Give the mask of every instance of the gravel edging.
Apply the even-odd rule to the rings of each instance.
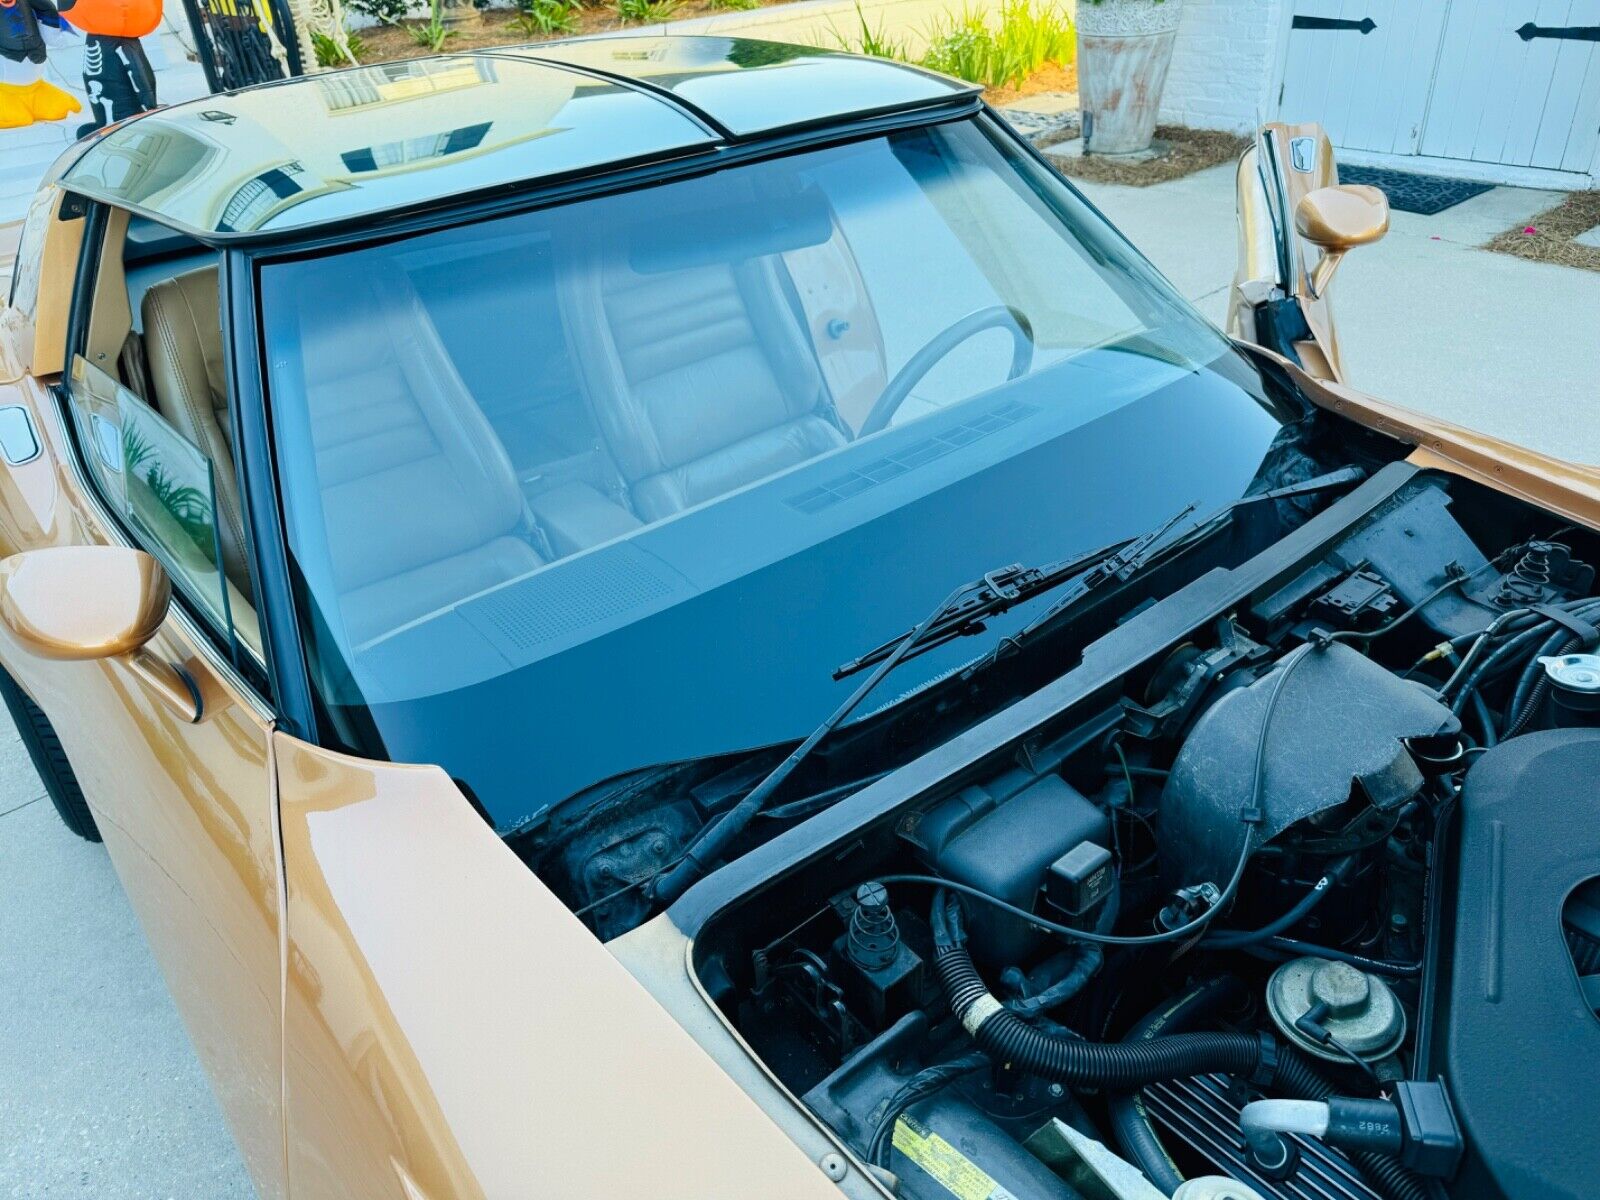
[[[1050,160],[1063,174],[1088,181],[1142,187],[1169,181],[1236,159],[1250,144],[1249,138],[1226,132],[1165,125],[1155,129],[1154,157],[1130,161],[1116,156],[1099,156],[1046,151]]]

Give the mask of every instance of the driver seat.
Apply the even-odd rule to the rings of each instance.
[[[848,441],[833,414],[833,403],[807,336],[786,293],[786,270],[774,255],[732,263],[697,264],[659,273],[636,273],[622,248],[590,238],[569,247],[556,269],[563,316],[575,366],[601,435],[641,519],[656,521],[820,455]]]

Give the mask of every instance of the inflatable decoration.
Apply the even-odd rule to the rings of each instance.
[[[36,123],[62,120],[82,107],[76,98],[45,80],[39,68],[46,60],[47,48],[43,28],[60,29],[62,24],[58,9],[47,0],[0,0],[0,129],[22,127]]]
[[[78,129],[80,138],[114,122],[155,107],[157,101],[154,71],[138,39],[156,30],[162,14],[161,0],[76,0],[64,12],[67,22],[87,35],[84,60],[84,81],[93,120]]]

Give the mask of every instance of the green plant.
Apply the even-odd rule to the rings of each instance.
[[[356,32],[346,31],[345,40],[349,50],[348,56],[341,49],[335,39],[319,31],[313,30],[311,34],[314,51],[318,65],[322,67],[337,67],[359,63],[361,57],[365,50],[365,42]]]
[[[1010,0],[1003,4],[996,25],[982,12],[966,7],[949,22],[935,22],[928,35],[929,48],[921,65],[991,88],[1018,84],[1048,63],[1069,63],[1075,57],[1075,38],[1072,23],[1050,0]]]
[[[408,31],[414,43],[436,53],[441,50],[445,41],[455,33],[445,25],[442,8],[442,0],[432,0],[429,21],[408,26]]]
[[[891,38],[886,33],[881,22],[874,28],[858,3],[856,9],[858,29],[854,36],[832,29],[833,36],[841,48],[857,53],[906,62],[913,61],[905,43]]]
[[[614,7],[621,20],[632,23],[657,23],[667,20],[680,6],[681,0],[615,0]]]
[[[759,7],[761,0],[708,0],[709,7],[716,9],[745,11]]]
[[[531,37],[570,33],[576,30],[579,5],[568,0],[524,0],[518,5],[519,13],[509,23],[521,34]]]
[[[411,6],[411,0],[348,0],[348,5],[352,10],[370,17],[381,24],[392,25],[399,24],[407,15]]]

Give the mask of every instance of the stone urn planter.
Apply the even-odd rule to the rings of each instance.
[[[1084,154],[1127,155],[1143,153],[1150,147],[1182,7],[1182,0],[1080,0],[1076,7],[1077,53]]]

